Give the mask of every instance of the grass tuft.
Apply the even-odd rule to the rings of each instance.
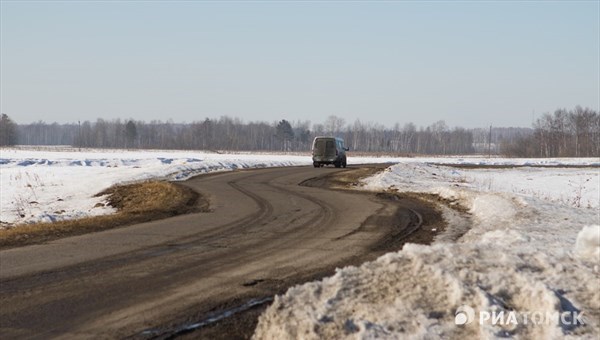
[[[0,230],[0,249],[43,243],[56,239],[98,231],[155,220],[192,212],[208,211],[208,202],[196,192],[185,186],[176,183],[157,181],[150,181],[139,183],[114,186],[96,195],[97,196],[108,195],[107,200],[109,205],[117,209],[116,214],[88,217],[79,219],[19,225],[9,229]]]

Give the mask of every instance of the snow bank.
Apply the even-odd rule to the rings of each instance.
[[[261,317],[255,333],[255,339],[386,338],[491,338],[510,337],[539,339],[570,337],[597,338],[600,333],[600,274],[598,270],[598,209],[579,209],[527,195],[474,190],[462,174],[423,164],[405,164],[395,166],[367,181],[366,188],[387,188],[436,193],[468,209],[472,228],[456,242],[444,242],[442,237],[431,246],[408,244],[399,252],[387,254],[362,266],[338,269],[334,276],[291,288],[284,295],[278,296]],[[485,315],[514,315],[516,322],[493,322]],[[470,317],[460,314],[464,310],[469,311]],[[561,321],[553,316],[567,316]],[[449,224],[448,233],[456,226]]]
[[[575,247],[575,251],[578,256],[583,259],[589,261],[596,262],[596,263],[600,262],[600,225],[595,225],[591,226],[585,226],[578,234]]]

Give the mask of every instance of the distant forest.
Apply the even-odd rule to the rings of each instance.
[[[391,128],[376,123],[356,121],[349,123],[337,116],[329,116],[324,123],[312,124],[308,121],[289,121],[284,119],[274,123],[260,122],[245,122],[236,118],[224,117],[186,123],[176,123],[170,120],[166,121],[107,120],[98,119],[94,122],[87,121],[69,124],[47,123],[42,121],[30,124],[16,124],[4,113],[0,121],[0,145],[70,145],[83,148],[180,149],[247,151],[309,151],[314,136],[333,135],[343,138],[352,151],[389,153],[408,155],[441,155],[498,154],[521,157],[600,157],[600,123],[598,111],[578,106],[572,110],[560,109],[551,114],[547,113],[539,117],[532,128],[483,128],[477,129],[451,128],[442,120],[429,126],[417,128],[413,123],[397,124]]]

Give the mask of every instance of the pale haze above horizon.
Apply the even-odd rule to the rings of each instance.
[[[578,106],[600,109],[600,6],[598,1],[421,2],[303,1],[280,2],[144,1],[1,1],[1,112],[22,124],[38,121],[66,123],[102,118],[191,122],[228,116],[250,121],[308,120],[320,124],[330,115],[342,116],[348,124],[357,120],[390,126],[412,122],[423,127],[443,119],[449,126],[476,127],[531,127],[533,120],[543,113]]]

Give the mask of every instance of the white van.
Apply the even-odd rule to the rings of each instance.
[[[313,142],[312,151],[312,158],[314,167],[322,167],[323,165],[332,164],[338,168],[347,166],[347,160],[346,151],[350,150],[344,146],[344,140],[336,137],[316,137]]]

